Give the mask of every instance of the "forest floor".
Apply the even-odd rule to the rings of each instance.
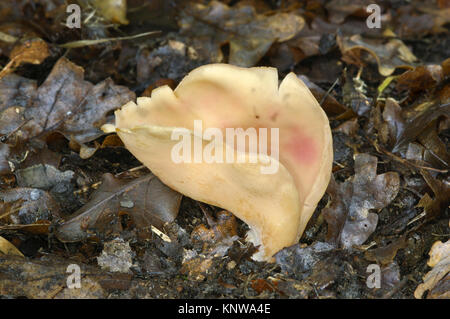
[[[450,298],[449,225],[450,183],[449,172],[450,106],[450,39],[449,34],[450,6],[448,1],[379,1],[381,28],[369,28],[374,18],[365,9],[369,1],[263,1],[187,1],[127,0],[127,6],[113,8],[96,1],[80,1],[81,26],[72,28],[64,0],[16,1],[0,2],[0,226],[0,296],[6,298],[312,298]],[[100,125],[114,121],[113,111],[139,96],[150,96],[153,89],[164,84],[174,88],[189,71],[201,65],[218,62],[247,66],[276,66],[280,79],[292,71],[306,83],[329,117],[333,138],[333,178],[298,244],[281,250],[273,263],[253,261],[250,257],[257,249],[244,240],[249,226],[221,209],[184,197],[166,187],[125,148],[116,134],[104,135]],[[80,267],[82,289],[70,289],[67,279],[76,267]],[[434,259],[429,261],[432,247]]]

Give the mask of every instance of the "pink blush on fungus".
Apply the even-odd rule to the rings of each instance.
[[[313,162],[317,161],[317,155],[316,144],[314,139],[304,135],[304,134],[300,133],[300,129],[295,128],[295,132],[291,138],[291,139],[287,146],[287,150],[291,153],[295,160],[304,165],[308,165],[313,163]]]

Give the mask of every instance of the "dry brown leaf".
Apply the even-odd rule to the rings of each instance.
[[[321,102],[323,99],[323,103],[321,105],[325,112],[330,116],[342,114],[348,110],[345,106],[340,103],[331,95],[326,92],[316,84],[309,80],[309,78],[303,75],[298,76],[308,87],[311,91],[317,101]]]
[[[25,119],[29,121],[23,128],[31,138],[45,131],[56,130],[60,131],[68,138],[73,137],[78,143],[84,143],[92,140],[102,135],[103,133],[97,128],[106,122],[105,115],[136,96],[130,90],[122,86],[115,86],[110,78],[94,86],[89,82],[83,80],[84,70],[62,57],[56,64],[47,78],[37,91],[37,96],[32,107],[27,109],[24,113]]]
[[[398,67],[407,68],[413,68],[413,63],[419,60],[401,40],[394,38],[389,38],[394,34],[387,32],[385,32],[386,39],[373,39],[365,38],[358,34],[347,37],[338,36],[338,43],[344,60],[350,63],[363,65],[360,61],[362,58],[358,50],[362,50],[367,51],[370,55],[374,57],[378,65],[379,73],[384,76],[390,76]]]
[[[13,121],[10,129],[22,126],[15,134],[22,141],[37,136],[44,132],[60,130],[67,138],[74,138],[80,143],[88,142],[102,135],[102,131],[97,128],[106,122],[105,115],[135,97],[134,93],[124,87],[114,85],[109,78],[95,86],[89,82],[83,80],[83,69],[62,57],[55,65],[52,71],[42,85],[38,88],[36,94],[32,91],[35,84],[16,76],[9,78],[4,87],[9,98],[3,106],[4,112],[0,113],[0,121]],[[20,104],[27,108],[17,108],[17,95],[21,95],[23,100]],[[25,82],[26,91],[12,86]],[[8,132],[3,127],[0,133],[7,134]],[[29,96],[33,97],[30,102]]]
[[[0,175],[7,173],[9,173],[11,170],[8,160],[10,152],[10,149],[8,145],[0,142]]]
[[[73,242],[82,240],[96,235],[101,238],[105,238],[115,233],[120,233],[123,229],[121,218],[126,217],[132,220],[128,222],[138,230],[150,229],[152,225],[163,231],[165,224],[173,221],[177,216],[182,196],[161,183],[154,175],[150,174],[133,180],[116,178],[108,173],[103,176],[102,185],[93,193],[90,201],[75,213],[73,218],[61,224],[56,231],[57,238],[64,242]]]
[[[412,2],[412,6],[403,6],[398,9],[396,20],[396,32],[402,37],[412,37],[423,36],[431,34],[445,33],[449,31],[444,26],[450,22],[450,8],[444,7],[439,8],[434,0],[425,2],[418,0]]]
[[[206,56],[210,56],[212,62],[223,62],[223,55],[221,51],[221,46],[229,43],[230,51],[229,64],[248,67],[253,66],[266,54],[272,44],[277,41],[282,42],[288,40],[297,34],[304,27],[304,19],[300,16],[288,13],[279,13],[269,16],[257,14],[253,7],[245,6],[237,8],[230,7],[217,1],[213,1],[207,5],[190,2],[182,13],[179,23],[183,33],[192,36],[198,47],[206,51]]]
[[[359,128],[358,121],[357,117],[353,118],[355,119],[351,119],[346,121],[341,124],[336,128],[332,131],[338,132],[341,132],[350,136],[354,136]]]
[[[16,68],[22,64],[28,63],[35,64],[39,64],[47,58],[50,54],[48,46],[46,42],[39,38],[36,38],[23,41],[16,45],[12,50],[10,54],[10,61],[0,72],[0,79],[6,75],[13,72]]]
[[[1,112],[6,109],[13,106],[20,107],[27,107],[32,105],[34,99],[36,94],[36,90],[37,86],[36,81],[32,80],[19,76],[15,74],[10,74],[0,79],[0,92],[2,97],[0,100],[0,118],[2,118]],[[6,134],[6,132],[3,125],[0,125],[0,134]]]
[[[406,241],[406,236],[402,236],[386,246],[366,251],[365,253],[365,257],[367,260],[375,262],[380,265],[387,265],[393,262],[398,250],[405,248],[407,244]]]
[[[114,289],[127,290],[132,285],[132,281],[137,282],[128,275],[122,274],[113,274],[102,271],[98,268],[68,259],[65,260],[59,257],[52,255],[45,256],[39,260],[31,260],[14,256],[4,256],[0,254],[0,295],[6,296],[17,297],[24,296],[28,298],[42,298],[47,299],[58,298],[106,298],[108,295],[108,289]],[[82,276],[82,289],[75,289],[67,287],[67,281],[68,277],[72,272],[68,266],[75,263],[80,267]]]
[[[369,211],[373,209],[379,210],[387,206],[397,195],[400,185],[399,173],[392,172],[376,175],[377,165],[377,158],[368,154],[357,154],[355,157],[355,175],[344,183],[338,184],[332,180],[327,191],[331,197],[331,201],[327,207],[323,210],[324,217],[328,224],[328,229],[327,240],[336,244],[339,244],[346,248],[350,248],[354,245],[359,245],[363,244],[375,229],[378,221],[378,215]]]
[[[440,181],[432,176],[427,170],[422,169],[420,172],[428,185],[431,189],[434,194],[434,199],[427,193],[424,195],[416,206],[424,208],[425,218],[426,222],[432,220],[443,214],[446,209],[450,204],[450,188],[448,183]]]
[[[7,255],[14,255],[24,257],[24,255],[12,244],[7,240],[1,236],[0,237],[0,253]]]
[[[416,105],[412,108],[402,110],[401,118],[399,114],[397,114],[393,118],[385,117],[389,120],[394,120],[396,123],[389,124],[399,128],[405,127],[397,132],[396,135],[397,135],[396,142],[393,148],[393,153],[412,142],[430,126],[441,116],[448,116],[450,109],[450,104],[443,104],[432,102],[426,102]]]
[[[114,110],[130,100],[135,99],[135,94],[126,87],[115,85],[109,78],[95,85],[83,79],[84,75],[83,69],[62,57],[55,65],[44,83],[36,90],[36,82],[14,75],[10,75],[0,80],[0,93],[3,97],[0,102],[0,134],[7,137],[5,143],[13,146],[21,144],[33,138],[38,138],[49,132],[60,131],[68,140],[73,140],[80,145],[95,139],[104,134],[98,127],[112,119],[107,116],[109,112]],[[0,164],[11,159],[0,153]]]
[[[402,115],[402,110],[397,101],[391,98],[387,98],[382,115],[385,124],[386,124],[388,132],[389,133],[385,135],[389,135],[384,142],[384,143],[389,145],[392,148],[397,141],[400,136],[403,132],[405,128],[405,122]],[[381,136],[385,136],[382,133]]]
[[[16,226],[13,228],[21,228],[25,225],[53,221],[59,216],[60,210],[59,206],[51,196],[46,192],[42,190],[34,188],[26,188],[16,188],[0,192],[0,218],[1,224],[6,224],[9,226]]]
[[[344,22],[345,18],[350,15],[367,16],[371,13],[366,13],[366,7],[374,2],[370,0],[333,0],[328,2],[325,6],[329,13],[329,18],[331,22],[336,23],[340,23]]]
[[[400,75],[396,80],[397,82],[397,90],[409,90],[414,93],[436,87],[444,78],[443,70],[441,65],[422,65],[410,70],[409,70]]]

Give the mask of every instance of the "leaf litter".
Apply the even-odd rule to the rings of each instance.
[[[96,2],[82,3],[84,27],[80,30],[65,28],[65,2],[40,1],[40,10],[33,15],[22,3],[13,8],[7,3],[0,3],[0,55],[2,67],[0,84],[0,235],[3,239],[0,251],[0,295],[50,298],[112,298],[254,297],[277,298],[444,298],[448,292],[448,271],[446,267],[449,201],[448,178],[448,107],[449,99],[448,8],[443,1],[425,3],[418,1],[396,4],[390,1],[381,3],[382,29],[366,29],[365,1],[313,1],[292,6],[285,2],[241,1],[187,2],[170,8],[155,2],[151,10],[138,10],[133,1],[112,11]],[[98,127],[112,120],[113,111],[136,96],[149,95],[154,88],[165,83],[174,87],[191,69],[213,61],[249,66],[261,65],[276,66],[281,74],[292,70],[305,81],[330,118],[333,129],[334,157],[333,178],[300,243],[278,252],[275,264],[257,263],[249,258],[256,248],[243,240],[248,227],[228,212],[181,197],[144,171],[113,134],[105,138]],[[85,288],[81,291],[66,288],[66,267],[76,260],[86,275]],[[368,264],[380,264],[382,289],[369,289],[366,284]],[[428,268],[425,256],[429,252],[438,257]],[[28,259],[9,254],[16,248]],[[161,11],[167,19],[153,18]],[[149,33],[153,36],[132,37]]]

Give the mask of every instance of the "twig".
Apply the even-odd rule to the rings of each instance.
[[[325,101],[328,96],[334,88],[338,83],[339,81],[339,76],[330,87],[322,98],[319,104],[322,106],[322,105]]]
[[[56,45],[62,48],[77,48],[81,47],[94,45],[108,42],[125,40],[129,40],[133,39],[150,35],[160,34],[162,32],[160,31],[149,31],[151,32],[147,32],[131,36],[119,37],[106,38],[91,40],[84,40],[74,41],[59,45]]]

